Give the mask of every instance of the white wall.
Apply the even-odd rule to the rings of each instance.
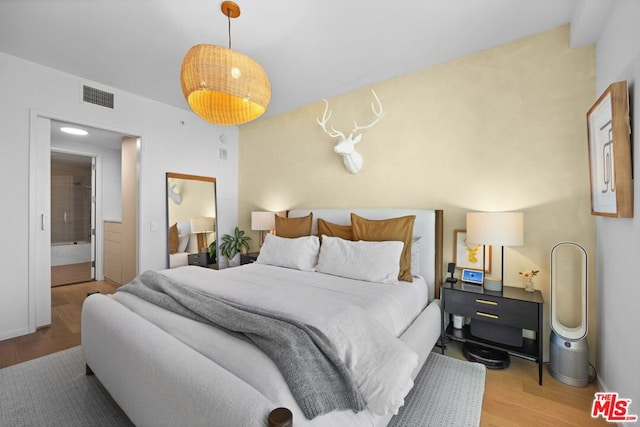
[[[115,94],[115,111],[79,102],[81,86],[83,82],[104,89],[102,85],[84,81],[80,78],[0,53],[0,179],[3,184],[3,207],[0,211],[0,233],[3,243],[0,249],[0,269],[3,273],[0,288],[0,339],[27,333],[29,313],[28,299],[29,247],[29,165],[30,119],[32,111],[61,120],[78,123],[141,137],[141,174],[139,178],[140,195],[139,226],[140,241],[139,252],[139,271],[164,268],[166,264],[165,175],[167,171],[216,177],[218,186],[219,228],[222,233],[232,232],[237,220],[237,150],[238,132],[236,127],[218,127],[203,121],[190,112],[153,101],[118,90],[106,87]],[[218,149],[223,146],[228,152],[228,160],[220,160]],[[223,145],[219,138],[224,132],[227,142]],[[178,74],[176,74],[176,90],[179,90]]]
[[[633,399],[630,413],[640,415],[640,336],[638,329],[640,322],[640,281],[638,277],[638,261],[640,257],[640,192],[637,181],[634,190],[634,219],[598,218],[596,222],[596,287],[597,309],[599,321],[598,356],[599,381],[607,391],[618,392],[621,398]],[[640,116],[640,40],[640,3],[636,0],[618,0],[611,13],[596,44],[597,91],[598,96],[614,81],[627,80],[630,90],[630,100],[632,116],[632,137],[634,176],[638,176],[640,160]]]

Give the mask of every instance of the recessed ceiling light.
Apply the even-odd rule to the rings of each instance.
[[[76,135],[84,136],[89,135],[87,131],[82,129],[71,127],[61,127],[60,129],[61,131],[69,134]]]

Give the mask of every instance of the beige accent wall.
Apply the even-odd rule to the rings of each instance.
[[[581,243],[591,255],[594,250],[594,220],[590,214],[586,122],[585,115],[595,97],[595,51],[593,45],[573,50],[569,46],[569,27],[564,26],[549,31],[329,99],[332,112],[331,125],[348,134],[354,122],[365,123],[372,118],[370,89],[375,89],[386,111],[384,118],[375,127],[365,130],[357,149],[364,157],[364,167],[357,176],[347,172],[340,157],[332,151],[335,141],[324,133],[315,121],[325,107],[321,101],[281,115],[240,126],[239,171],[239,227],[250,231],[250,211],[316,207],[392,207],[443,208],[445,213],[444,263],[453,261],[453,237],[455,229],[464,229],[466,211],[523,211],[525,215],[525,246],[505,249],[505,284],[523,286],[519,271],[531,269],[541,270],[534,283],[549,303],[549,252],[557,242],[568,240]],[[592,302],[590,317],[590,341],[595,340],[595,317]],[[545,304],[545,354],[547,345],[549,304]],[[496,247],[492,272],[500,272],[499,251]],[[257,233],[253,233],[253,249],[257,249]],[[589,273],[593,277],[593,261]]]

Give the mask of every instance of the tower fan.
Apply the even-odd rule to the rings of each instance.
[[[550,314],[551,328],[549,354],[549,371],[554,378],[568,385],[579,387],[588,386],[589,372],[587,333],[587,254],[583,247],[573,242],[560,242],[551,249],[551,307]]]

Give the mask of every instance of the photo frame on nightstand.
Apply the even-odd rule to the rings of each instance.
[[[471,244],[466,241],[466,230],[454,230],[454,261],[456,265],[456,269],[466,269],[483,270],[483,261],[484,259],[484,269],[485,273],[491,273],[492,259],[492,246],[488,245],[484,246],[484,254],[482,249],[483,245]]]

